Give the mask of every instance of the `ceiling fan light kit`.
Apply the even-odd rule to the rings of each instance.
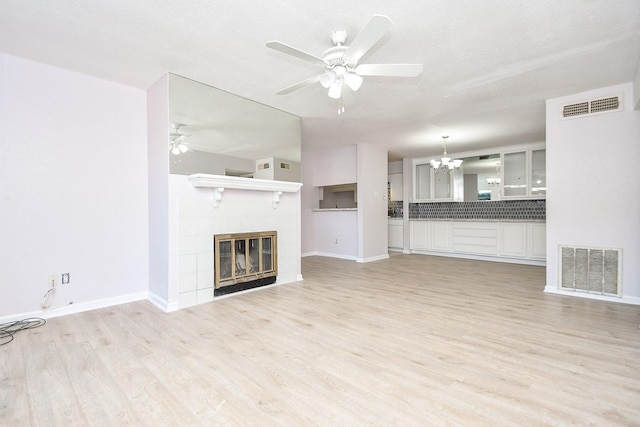
[[[392,22],[387,16],[379,15],[374,15],[349,46],[344,45],[347,39],[347,32],[343,30],[332,31],[331,39],[334,46],[328,49],[319,57],[305,52],[277,41],[266,42],[267,47],[317,65],[323,67],[324,71],[320,74],[278,91],[277,94],[284,95],[301,88],[319,82],[328,92],[329,97],[335,99],[341,99],[345,85],[355,93],[362,85],[364,76],[405,77],[415,77],[421,75],[423,68],[422,64],[358,64],[359,60],[390,30]]]
[[[175,130],[170,134],[169,145],[169,150],[172,154],[176,155],[180,154],[185,153],[190,150],[186,144],[186,140],[189,135],[182,134],[180,131],[181,124],[176,124],[178,125],[171,124],[171,127]]]

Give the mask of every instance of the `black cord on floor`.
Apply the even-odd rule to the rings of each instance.
[[[46,323],[46,320],[41,318],[29,318],[18,321],[10,322],[0,324],[0,346],[10,343],[14,339],[14,335],[18,332],[25,330],[32,329],[42,326]]]

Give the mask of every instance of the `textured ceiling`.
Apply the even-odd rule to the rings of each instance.
[[[502,0],[362,1],[244,1],[222,2],[183,0],[54,0],[40,1],[4,0],[0,17],[0,51],[144,89],[170,71],[275,107],[303,118],[303,145],[309,149],[341,144],[374,143],[388,148],[391,159],[436,154],[441,150],[441,135],[448,134],[450,153],[545,140],[544,99],[631,81],[640,58],[640,0],[566,0],[506,1]],[[280,97],[276,91],[317,74],[319,68],[265,47],[266,41],[277,40],[318,56],[331,45],[330,34],[335,29],[346,29],[352,39],[374,14],[387,15],[395,22],[390,32],[359,62],[364,63],[424,63],[424,74],[412,79],[366,77],[361,90],[345,99],[346,114],[337,116],[337,104],[319,84]]]

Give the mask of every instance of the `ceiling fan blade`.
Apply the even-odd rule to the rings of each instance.
[[[298,58],[303,60],[321,66],[326,65],[323,59],[295,48],[282,43],[277,41],[271,41],[266,43],[267,47],[281,52]]]
[[[320,81],[320,79],[323,74],[320,74],[307,79],[290,86],[283,89],[277,92],[278,95],[284,95],[306,86],[313,84],[319,81]]]
[[[423,70],[423,64],[361,64],[356,67],[355,72],[361,76],[373,76],[406,77],[414,77],[420,75]]]
[[[390,29],[392,25],[392,21],[387,16],[381,15],[374,15],[371,19],[356,37],[350,44],[345,53],[345,56],[355,63],[357,63],[363,55],[385,35]]]

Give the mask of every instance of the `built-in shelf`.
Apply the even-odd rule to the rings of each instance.
[[[195,188],[211,188],[214,192],[214,206],[217,207],[221,201],[223,192],[227,189],[232,189],[254,191],[271,191],[273,194],[273,208],[276,208],[283,192],[298,192],[302,186],[302,183],[282,181],[259,179],[219,175],[203,174],[191,174],[188,179]]]

